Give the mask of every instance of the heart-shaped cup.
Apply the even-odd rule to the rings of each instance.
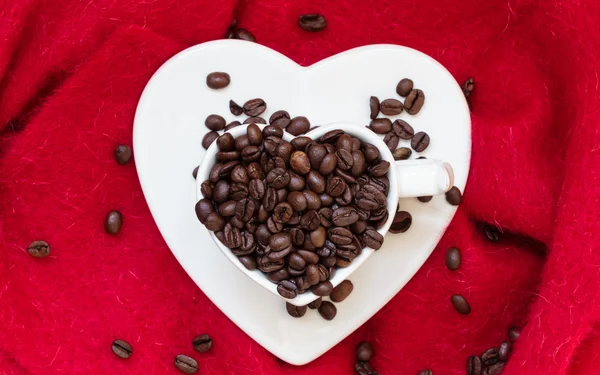
[[[438,195],[446,192],[453,186],[454,178],[452,167],[447,163],[436,160],[427,159],[395,161],[391,152],[379,136],[367,128],[350,123],[336,123],[322,126],[310,131],[305,135],[317,141],[322,136],[331,131],[342,130],[346,133],[378,148],[382,159],[390,163],[387,176],[389,180],[389,191],[387,195],[387,209],[390,214],[384,225],[377,230],[382,236],[386,235],[394,219],[394,214],[397,210],[400,198]],[[210,231],[211,236],[224,255],[238,267],[244,274],[269,291],[294,305],[303,306],[318,298],[312,291],[308,290],[291,299],[287,299],[279,294],[277,290],[277,284],[272,283],[263,272],[257,269],[249,271],[232,252],[229,248],[218,239],[214,232]],[[216,155],[219,150],[216,141],[206,151],[198,169],[197,180],[197,199],[202,199],[200,186],[202,182],[208,180],[212,167],[217,163]],[[360,254],[351,263],[348,267],[339,268],[330,280],[334,287],[350,276],[375,250],[365,246]],[[247,133],[247,125],[233,128],[228,131],[235,139]],[[284,131],[282,136],[285,141],[291,142],[294,136]],[[267,125],[258,125],[262,129]]]

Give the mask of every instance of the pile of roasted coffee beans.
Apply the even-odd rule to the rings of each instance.
[[[379,373],[374,370],[370,364],[370,361],[375,354],[373,346],[369,342],[365,341],[362,341],[357,344],[356,348],[355,357],[356,355],[355,370],[356,374],[361,375],[379,375]]]
[[[480,356],[471,356],[467,359],[466,368],[466,375],[500,375],[502,372],[507,361],[512,348],[513,343],[517,340],[520,335],[519,328],[513,327],[508,330],[508,336],[509,340],[502,342],[499,347],[493,347],[488,349]]]

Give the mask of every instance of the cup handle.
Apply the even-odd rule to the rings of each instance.
[[[416,160],[410,160],[396,161],[393,167],[396,168],[396,172],[398,181],[398,194],[400,198],[438,195],[443,194],[450,190],[454,184],[454,175],[452,167],[448,163],[437,160],[429,159],[420,159]]]

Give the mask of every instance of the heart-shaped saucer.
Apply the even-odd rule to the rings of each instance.
[[[418,131],[426,131],[431,137],[431,145],[421,155],[450,162],[454,169],[455,185],[463,190],[468,176],[471,148],[469,111],[460,87],[446,69],[430,57],[409,48],[390,45],[376,45],[358,48],[339,54],[308,67],[302,67],[279,53],[254,43],[232,40],[221,40],[192,47],[181,52],[165,63],[150,80],[139,101],[134,124],[134,148],[139,179],[151,212],[165,240],[184,269],[208,297],[237,325],[266,349],[289,363],[300,365],[311,361],[339,342],[373,315],[402,288],[421,266],[439,241],[456,210],[440,195],[427,204],[414,199],[400,199],[400,207],[413,215],[412,227],[405,233],[386,235],[383,247],[366,260],[351,276],[355,289],[345,301],[337,305],[338,312],[335,320],[327,321],[311,310],[300,320],[290,317],[280,299],[249,279],[226,258],[213,242],[207,230],[198,222],[194,210],[197,193],[191,170],[200,163],[204,151],[200,145],[206,130],[202,122],[210,114],[220,114],[230,121],[236,119],[229,112],[229,99],[241,103],[258,96],[268,103],[265,119],[276,110],[285,109],[293,116],[304,115],[315,125],[337,122],[369,123],[369,97],[396,98],[395,85],[401,78],[410,77],[426,96],[425,104],[417,116],[403,114],[395,117],[405,119]],[[223,90],[211,90],[206,85],[206,75],[214,71],[225,71],[231,75],[232,83]]]

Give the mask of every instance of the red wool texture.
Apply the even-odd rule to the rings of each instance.
[[[362,2],[269,0],[223,1],[27,0],[0,2],[0,236],[0,374],[178,374],[172,363],[175,354],[185,353],[199,359],[199,374],[353,374],[354,346],[360,340],[371,340],[377,353],[371,364],[382,374],[415,374],[428,367],[437,375],[465,374],[465,359],[503,341],[510,326],[522,326],[522,333],[503,374],[573,375],[598,373],[600,342],[600,199],[600,98],[598,70],[600,4],[596,1],[472,0],[366,0]],[[246,336],[213,305],[185,274],[163,241],[148,210],[137,179],[134,160],[123,167],[115,163],[112,152],[119,143],[131,144],[133,114],[144,84],[164,61],[187,46],[222,37],[234,18],[262,43],[306,65],[353,47],[376,43],[395,43],[419,49],[443,63],[460,83],[471,75],[477,83],[472,97],[473,143],[472,167],[462,206],[436,250],[407,286],[369,321],[318,360],[299,368],[283,363]],[[296,25],[300,13],[323,13],[329,25],[322,33],[307,33]],[[103,229],[103,217],[114,208],[124,213],[124,226],[117,236],[108,236]],[[193,352],[190,341],[204,331],[215,337],[213,351],[200,355]],[[135,353],[127,362],[114,356],[109,344],[118,337],[132,343]],[[50,257],[36,260],[27,254],[26,245],[40,238],[51,243]],[[458,272],[445,269],[444,252],[450,246],[460,247],[464,260]],[[448,302],[454,293],[461,293],[471,302],[472,314],[462,317]],[[477,224],[483,222],[500,228],[507,235],[498,243],[488,242]]]

